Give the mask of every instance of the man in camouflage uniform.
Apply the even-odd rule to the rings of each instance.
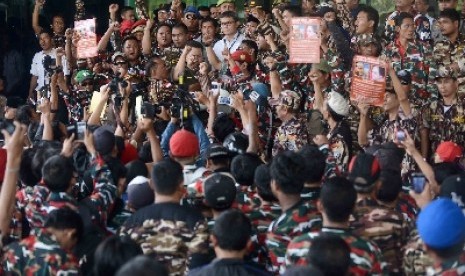
[[[199,212],[189,207],[179,205],[183,192],[183,170],[180,164],[170,159],[166,159],[157,163],[152,170],[152,181],[155,193],[155,204],[142,208],[132,215],[119,230],[120,236],[128,236],[139,243],[145,255],[155,255],[155,258],[169,269],[170,275],[185,275],[189,268],[208,257],[208,228],[207,223]]]
[[[385,260],[388,264],[389,273],[399,274],[401,270],[402,257],[399,253],[406,240],[407,229],[407,225],[404,220],[403,215],[392,207],[380,203],[372,196],[377,188],[379,179],[380,171],[379,163],[376,158],[370,155],[361,153],[353,158],[356,159],[351,161],[351,167],[348,179],[352,181],[357,192],[357,200],[350,223],[355,234],[368,239],[376,243],[382,251]]]
[[[271,168],[271,190],[279,202],[283,211],[280,217],[272,222],[269,227],[266,242],[266,244],[269,250],[274,272],[281,273],[285,271],[285,257],[286,249],[290,240],[307,232],[320,230],[321,224],[321,216],[315,206],[308,202],[302,200],[300,194],[302,191],[304,182],[305,160],[299,154],[288,151],[275,156]]]
[[[438,20],[442,35],[440,40],[435,42],[433,52],[433,56],[438,64],[451,67],[454,71],[458,72],[457,77],[459,86],[458,91],[460,97],[465,97],[465,59],[464,55],[465,43],[465,34],[460,32],[459,31],[460,13],[453,9],[446,9],[441,11]]]
[[[36,235],[32,235],[18,242],[10,244],[3,249],[2,260],[0,271],[1,275],[79,275],[79,266],[77,258],[71,252],[83,234],[83,223],[80,216],[69,208],[65,207],[51,212],[45,224],[45,228],[40,230]]]
[[[396,18],[397,39],[393,40],[386,46],[381,55],[391,61],[391,65],[397,74],[401,70],[407,70],[411,74],[412,84],[412,89],[408,94],[410,102],[414,110],[414,116],[419,108],[433,99],[437,97],[437,87],[434,80],[436,65],[432,57],[432,47],[428,44],[423,44],[415,40],[413,16],[408,13],[400,13]]]
[[[287,90],[282,92],[281,92],[276,109],[277,116],[282,122],[281,126],[277,130],[275,136],[272,154],[275,156],[280,152],[288,150],[297,151],[309,142],[307,138],[308,134],[306,126],[300,119],[296,117],[300,104],[300,96],[294,91]]]
[[[396,27],[395,19],[399,14],[404,12],[409,13],[412,17],[413,18],[416,14],[416,12],[413,5],[414,1],[412,0],[403,0],[401,1],[397,1],[396,4],[395,11],[389,14],[385,14],[381,16],[385,20],[381,20],[381,22],[385,21],[384,36],[384,40],[387,44],[388,43],[395,40],[396,36],[395,26]]]
[[[325,181],[321,191],[320,203],[318,203],[318,207],[321,211],[323,216],[323,227],[319,233],[307,233],[292,240],[287,247],[286,258],[286,265],[307,265],[307,256],[313,240],[322,234],[329,234],[338,236],[345,240],[351,249],[351,260],[350,271],[352,275],[385,275],[388,273],[386,264],[383,261],[382,253],[376,244],[366,239],[353,234],[348,226],[349,217],[355,206],[356,196],[356,192],[352,184],[344,178],[340,177],[336,177]]]
[[[452,141],[458,144],[464,144],[465,140],[465,101],[458,96],[458,85],[457,74],[449,68],[441,66],[438,71],[438,78],[436,79],[441,97],[437,100],[433,101],[424,107],[419,118],[419,126],[421,134],[421,139],[422,143],[426,143],[430,147],[424,147],[431,153],[435,152],[438,145],[443,141]],[[422,156],[427,156],[424,151]]]

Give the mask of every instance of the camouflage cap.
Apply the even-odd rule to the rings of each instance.
[[[218,6],[220,6],[225,3],[233,3],[234,5],[235,1],[231,0],[218,0],[217,5]]]
[[[362,33],[364,34],[357,35],[356,40],[359,45],[367,45],[372,43],[376,43],[375,44],[380,42],[379,38],[376,35],[372,34]]]
[[[441,64],[438,68],[436,78],[452,78],[457,79],[457,72],[449,66],[448,66]]]
[[[279,102],[280,105],[291,107],[294,111],[299,109],[300,105],[301,98],[299,94],[296,92],[289,90],[285,90],[280,93]]]
[[[321,63],[313,64],[312,63],[312,67],[325,73],[327,73],[331,72],[331,68],[327,61],[325,59],[321,59],[320,62]]]

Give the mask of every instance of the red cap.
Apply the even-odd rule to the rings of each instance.
[[[132,27],[134,23],[128,20],[124,20],[121,22],[120,31],[121,35],[124,35],[128,33],[132,30]]]
[[[174,133],[169,142],[170,151],[173,157],[193,157],[198,156],[200,151],[199,146],[199,142],[197,136],[193,133],[187,130],[181,129]]]
[[[251,63],[252,61],[252,56],[247,52],[243,50],[237,50],[231,54],[231,58],[235,61]]]
[[[146,21],[145,19],[141,19],[137,21],[132,25],[132,31],[133,33],[136,29],[136,28],[140,26],[144,26],[146,25]],[[142,31],[143,31],[143,27],[142,27]]]
[[[130,162],[135,160],[138,159],[138,152],[136,148],[133,145],[126,141],[124,149],[122,150],[120,159],[123,164],[125,165]]]
[[[446,142],[442,142],[438,147],[437,146],[436,153],[442,161],[443,162],[455,162],[456,160],[462,156],[462,150],[460,146],[455,143],[451,141],[444,141]]]

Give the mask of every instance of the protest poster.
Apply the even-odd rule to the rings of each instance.
[[[321,18],[301,17],[291,18],[291,24],[289,48],[289,63],[320,63],[320,47],[321,43],[320,26]]]
[[[79,38],[76,46],[77,48],[77,58],[80,59],[98,56],[97,45],[97,38],[95,30],[95,19],[89,19],[85,20],[75,21],[74,30],[78,34],[76,34]]]
[[[353,58],[352,74],[352,78],[350,98],[353,101],[374,106],[382,106],[384,102],[386,83],[386,62],[374,57],[361,56],[357,55]]]

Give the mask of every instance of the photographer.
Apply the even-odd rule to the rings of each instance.
[[[63,48],[53,48],[52,38],[52,34],[46,30],[42,30],[38,36],[40,46],[42,49],[41,51],[36,53],[32,61],[31,68],[30,72],[32,76],[31,78],[29,90],[29,98],[34,99],[33,91],[41,89],[44,86],[50,84],[50,77],[54,72],[58,72],[62,71],[65,75],[69,75],[69,71],[67,61],[64,55],[65,54]]]

